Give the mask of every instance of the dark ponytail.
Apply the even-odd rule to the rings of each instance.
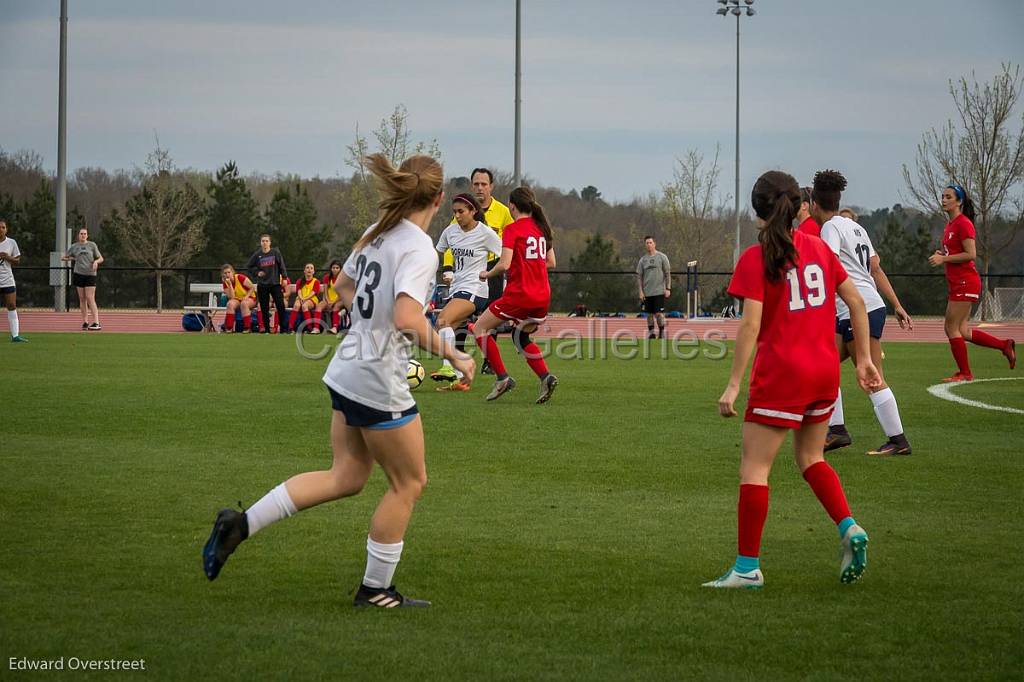
[[[758,236],[763,254],[764,275],[771,282],[776,282],[781,280],[785,271],[798,263],[798,256],[791,233],[793,222],[800,208],[801,198],[799,185],[793,177],[781,171],[769,171],[759,177],[751,191],[751,202],[757,216],[766,222]]]
[[[974,204],[964,187],[958,184],[951,184],[946,187],[952,190],[961,204],[960,208],[962,213],[973,223],[976,215]]]
[[[544,235],[548,246],[553,245],[553,231],[549,221],[541,205],[537,202],[534,194],[528,187],[520,186],[511,191],[510,198],[510,203],[514,205],[520,213],[529,214],[540,228]]]

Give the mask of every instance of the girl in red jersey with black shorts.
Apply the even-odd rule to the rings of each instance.
[[[789,430],[794,430],[795,457],[806,481],[839,529],[843,553],[840,578],[845,584],[857,580],[865,569],[868,535],[852,518],[841,482],[822,454],[829,420],[839,387],[838,353],[834,339],[837,294],[849,305],[856,347],[858,382],[866,391],[881,381],[870,355],[867,312],[862,298],[836,256],[825,242],[792,228],[800,206],[800,189],[792,176],[777,170],[762,174],[752,189],[751,201],[758,218],[759,244],[746,249],[737,264],[727,293],[744,301],[742,320],[737,339],[729,384],[719,400],[720,413],[726,417],[737,415],[734,406],[748,361],[757,343],[744,422],[738,510],[738,555],[735,564],[720,578],[703,585],[716,588],[761,588],[765,582],[759,566],[760,540],[768,509],[768,478],[775,457]]]
[[[550,303],[550,289],[547,271],[556,265],[552,230],[542,207],[538,204],[532,191],[526,187],[517,187],[510,194],[510,209],[514,222],[504,228],[502,236],[502,252],[499,260],[490,270],[479,273],[481,281],[507,274],[507,280],[502,297],[491,303],[471,329],[486,361],[490,364],[497,378],[493,388],[486,399],[493,401],[516,386],[516,382],[507,372],[492,333],[501,323],[507,321],[517,325],[512,335],[514,344],[540,379],[540,392],[536,402],[540,404],[548,401],[558,382],[558,378],[549,372],[539,348],[529,336],[546,317]]]
[[[982,289],[981,279],[973,262],[976,257],[975,229],[973,223],[975,214],[973,203],[962,186],[953,183],[942,191],[941,206],[950,218],[943,232],[942,250],[929,257],[929,263],[934,266],[944,265],[949,291],[945,319],[945,331],[959,371],[943,380],[949,382],[969,381],[973,379],[965,341],[1001,351],[1008,361],[1010,369],[1015,369],[1015,341],[1011,339],[1004,340],[977,329],[970,329],[968,321],[973,304],[979,301]]]

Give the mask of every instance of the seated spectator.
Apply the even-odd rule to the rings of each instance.
[[[232,265],[225,263],[222,267],[222,288],[227,297],[225,317],[225,332],[234,333],[236,311],[240,311],[241,317],[242,333],[249,333],[252,311],[257,308],[256,288],[253,282],[243,274],[236,273]]]
[[[321,289],[323,298],[318,305],[318,314],[325,324],[330,324],[329,330],[330,334],[336,334],[341,327],[341,319],[343,315],[347,317],[347,311],[345,311],[339,296],[333,287],[341,272],[342,264],[337,260],[332,260],[329,266],[329,271],[323,276]]]
[[[567,317],[588,317],[589,314],[587,306],[584,304],[580,303],[575,306],[573,311]]]
[[[303,328],[307,328],[312,315],[314,316],[311,334],[319,334],[320,312],[318,308],[321,283],[315,276],[315,265],[308,262],[304,267],[303,276],[295,282],[295,300],[292,308],[290,328],[297,331],[298,316],[301,314],[304,323]]]

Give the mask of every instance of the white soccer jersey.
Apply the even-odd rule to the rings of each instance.
[[[488,252],[501,256],[502,242],[495,231],[482,222],[478,222],[476,226],[468,231],[464,231],[457,223],[450,224],[442,233],[436,245],[436,250],[441,253],[451,248],[453,259],[453,281],[449,288],[451,294],[461,291],[486,298],[488,294],[488,282],[479,280],[479,273],[487,269]]]
[[[11,264],[8,261],[4,260],[0,262],[0,287],[11,287],[16,285]],[[19,257],[21,253],[17,243],[14,239],[8,237],[2,242],[0,242],[0,252],[5,253],[15,258]]]
[[[340,344],[323,377],[323,381],[335,391],[349,399],[375,409],[397,414],[415,405],[406,378],[412,344],[394,325],[395,301],[400,294],[405,293],[424,306],[425,311],[433,291],[438,262],[430,237],[415,224],[403,219],[399,224],[348,257],[342,271],[356,282],[351,314],[351,329]]]
[[[821,229],[821,237],[831,248],[855,285],[863,298],[868,312],[885,307],[884,302],[878,291],[870,270],[870,258],[876,254],[866,230],[856,222],[843,216],[836,215],[824,224]],[[848,308],[841,298],[836,297],[837,315],[839,319],[849,319],[850,313]]]

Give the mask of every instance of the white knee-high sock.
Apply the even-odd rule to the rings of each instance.
[[[378,543],[368,536],[367,543],[367,562],[363,582],[365,586],[384,589],[390,587],[393,583],[393,577],[402,553],[404,542],[400,542],[392,544]]]
[[[890,387],[869,395],[877,418],[887,437],[894,437],[904,433],[896,399]]]
[[[258,501],[245,511],[248,523],[250,537],[258,531],[275,522],[293,515],[298,512],[287,490],[285,483],[281,483],[266,494]]]
[[[840,426],[845,424],[845,418],[843,408],[843,403],[841,389],[840,389],[837,396],[833,412],[829,420],[829,426]]]
[[[456,338],[454,330],[450,327],[443,327],[438,332],[442,342],[446,345],[454,347],[455,345]],[[446,358],[442,361],[445,366],[450,366],[450,362]]]
[[[10,334],[12,338],[19,336],[20,330],[20,325],[17,310],[7,310],[7,317],[9,325]]]

